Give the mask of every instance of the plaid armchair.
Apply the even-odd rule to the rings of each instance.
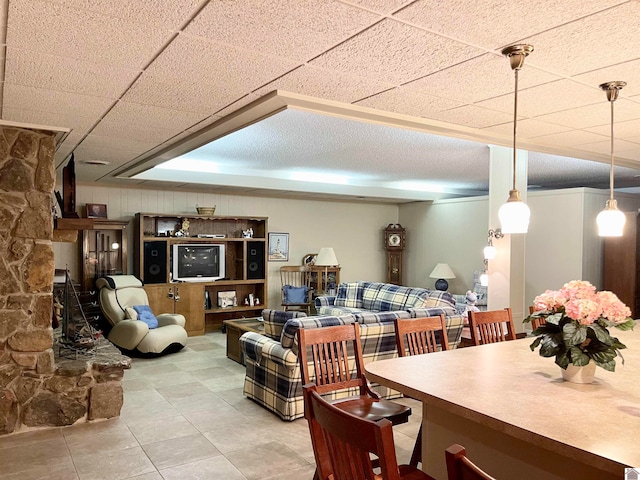
[[[258,333],[248,332],[241,336],[240,345],[245,357],[246,369],[244,388],[245,395],[278,415],[284,420],[294,420],[303,416],[304,408],[300,370],[298,360],[298,349],[296,332],[300,328],[320,328],[357,322],[360,324],[360,333],[365,364],[378,360],[397,357],[394,318],[413,318],[426,315],[423,310],[384,312],[360,312],[339,316],[320,316],[288,319],[282,328],[279,340]],[[463,316],[453,315],[447,317],[447,329],[450,346],[454,348],[460,341],[463,324]],[[385,398],[400,397],[399,393],[380,385],[372,384],[373,390]],[[357,394],[352,390],[343,390],[327,395],[330,400]],[[275,315],[266,315],[265,320],[265,331],[275,330],[266,324]]]

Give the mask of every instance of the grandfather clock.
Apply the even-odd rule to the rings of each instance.
[[[389,224],[384,230],[384,243],[387,254],[387,283],[402,285],[402,257],[405,246],[406,230],[399,224]]]

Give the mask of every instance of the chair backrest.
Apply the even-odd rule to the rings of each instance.
[[[430,353],[440,350],[449,350],[446,327],[445,317],[442,313],[441,315],[429,317],[412,319],[395,319],[395,330],[398,355],[402,356],[423,354]]]
[[[546,319],[541,317],[542,318],[532,318],[531,320],[532,330],[536,329],[542,325],[546,324]],[[535,309],[535,307],[533,306],[529,306],[529,313],[530,315],[534,313]]]
[[[371,453],[378,458],[382,478],[386,480],[400,480],[391,422],[385,419],[373,421],[362,418],[335,407],[320,396],[315,385],[310,384],[303,387],[305,402],[305,411],[309,412],[307,417],[319,476],[322,479],[332,478],[338,480],[367,480],[381,477],[374,476]]]
[[[298,329],[298,355],[303,385],[315,383],[318,392],[322,394],[347,388],[359,388],[361,396],[367,394],[366,381],[363,367],[364,363],[361,348],[359,330],[359,324],[354,324],[308,329],[302,328]],[[312,374],[309,364],[310,359],[314,368]],[[353,356],[353,363],[348,357]]]
[[[510,340],[515,340],[515,330],[510,307],[506,309],[481,312],[468,312],[472,340],[475,345],[487,344]]]
[[[446,449],[445,454],[446,463],[448,476],[448,480],[495,480],[495,478],[489,475],[474,464],[466,457],[466,450],[460,445],[454,444]]]
[[[130,307],[136,305],[149,305],[148,297],[141,281],[133,275],[112,275],[96,279],[96,286],[100,289],[99,296],[99,301],[101,309],[108,321],[113,325],[125,319],[125,307]]]

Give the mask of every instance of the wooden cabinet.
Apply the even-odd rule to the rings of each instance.
[[[626,222],[622,237],[606,237],[604,241],[604,260],[603,265],[604,289],[612,291],[631,309],[631,317],[636,319],[640,312],[640,271],[638,267],[640,260],[640,226],[637,212],[626,213]]]
[[[340,282],[340,273],[341,267],[337,266],[331,266],[327,267],[321,266],[310,266],[311,278],[310,283],[312,288],[314,291],[314,296],[325,295],[330,295],[332,291],[334,292]]]
[[[205,306],[205,285],[198,283],[181,283],[179,284],[153,284],[143,286],[146,292],[153,311],[158,314],[163,313],[175,313],[184,315],[186,322],[185,328],[189,336],[202,335],[205,333],[205,320],[204,316]]]
[[[126,228],[129,222],[103,219],[92,219],[94,228],[82,230],[82,247],[80,264],[82,269],[81,290],[86,291],[93,290],[95,286],[95,280],[101,276],[127,274],[127,239]]]
[[[174,306],[176,312],[186,315],[186,294],[190,295],[188,303],[198,306],[189,312],[188,333],[195,335],[222,328],[223,320],[258,316],[266,306],[268,294],[267,283],[267,217],[246,217],[191,215],[168,215],[148,213],[137,213],[135,217],[134,273],[142,279],[148,292],[158,289],[160,293],[150,301],[155,312],[167,306],[165,298],[173,287],[180,286],[180,299]],[[221,244],[225,246],[225,278],[211,282],[172,282],[172,251],[175,244],[199,244]],[[235,298],[235,304],[220,306],[218,300],[220,293]],[[191,288],[194,284],[199,287],[198,294]],[[243,236],[248,230],[253,232],[251,237]],[[253,304],[248,304],[249,299],[253,299]]]

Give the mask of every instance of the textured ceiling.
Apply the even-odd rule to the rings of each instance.
[[[513,74],[499,50],[512,43],[532,43],[535,48],[520,74],[519,144],[533,152],[529,158],[529,183],[538,187],[608,186],[609,105],[598,84],[616,79],[628,82],[616,104],[616,184],[621,187],[639,186],[640,130],[640,1],[549,0],[532,3],[519,0],[341,0],[0,0],[2,24],[1,116],[3,120],[70,128],[71,132],[57,149],[56,162],[60,168],[74,152],[78,180],[158,186],[158,179],[123,178],[158,164],[157,155],[180,150],[179,141],[206,143],[198,131],[210,127],[220,139],[206,150],[233,175],[173,175],[171,186],[207,182],[217,190],[280,194],[308,190],[313,196],[336,195],[376,198],[375,190],[384,183],[410,181],[444,184],[445,194],[482,194],[488,189],[488,144],[509,145],[513,111]],[[316,98],[318,102],[347,104],[361,114],[354,122],[346,109],[339,115],[316,114],[313,109],[282,105],[287,114],[263,112],[251,118],[242,108],[275,90]],[[276,181],[274,172],[288,170],[325,171],[358,179],[352,191],[326,186]],[[256,121],[261,115],[269,118],[241,131],[240,117]],[[389,200],[425,199],[405,193]],[[381,120],[388,112],[392,121]]]

